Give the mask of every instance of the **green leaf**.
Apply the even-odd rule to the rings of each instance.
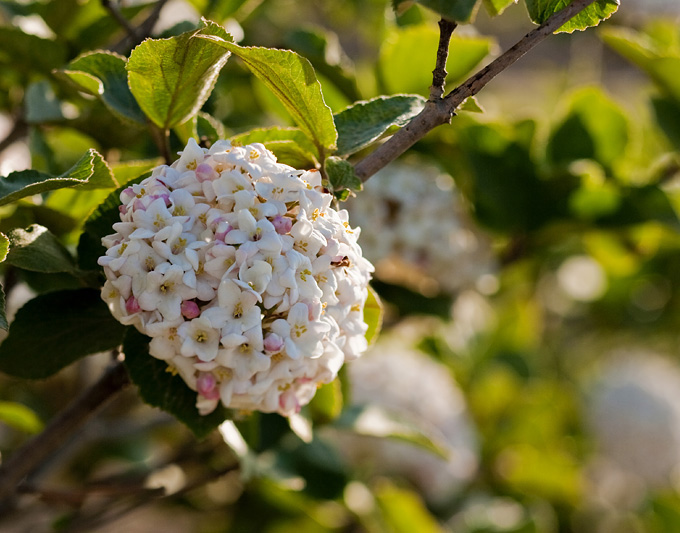
[[[9,233],[10,248],[6,259],[7,263],[26,270],[47,273],[53,273],[62,272],[73,273],[75,269],[74,260],[68,251],[46,227],[35,224],[25,229],[18,228]]]
[[[117,185],[110,170],[99,153],[95,149],[90,149],[73,167],[60,176],[54,177],[44,173],[33,170],[26,170],[12,173],[8,176],[0,179],[0,205],[8,204],[24,197],[66,187],[80,186],[84,189],[104,188]]]
[[[135,179],[148,173],[154,168],[163,164],[164,163],[162,158],[156,158],[152,159],[127,161],[116,163],[111,165],[112,171],[117,182],[122,186],[130,182]]]
[[[340,379],[336,379],[330,383],[325,384],[319,388],[309,404],[308,408],[312,418],[316,424],[328,423],[334,420],[341,414],[343,407],[343,397],[342,386]]]
[[[605,20],[618,10],[620,4],[619,0],[596,0],[595,2],[583,10],[558,29],[555,33],[559,33],[564,32],[571,33],[576,30],[584,30],[590,27],[597,26],[601,21]],[[555,13],[561,10],[572,2],[568,0],[525,0],[528,12],[532,21],[537,24],[542,24]]]
[[[100,296],[100,291],[93,289],[79,289],[46,293],[38,296],[23,306],[17,313],[8,336],[0,346],[0,370],[12,376],[31,379],[40,379],[52,375],[73,362],[87,355],[116,348],[122,341],[125,327],[114,319]]]
[[[59,101],[50,83],[46,80],[29,84],[26,90],[24,101],[26,121],[31,124],[50,122],[59,122],[65,119],[62,109],[62,102]]]
[[[444,17],[462,23],[470,22],[475,16],[478,6],[479,0],[415,0],[419,4],[430,9],[442,17]],[[396,11],[400,12],[404,9],[408,9],[413,2],[413,0],[393,0],[393,5]]]
[[[443,458],[448,459],[449,453],[446,448],[437,442],[435,437],[426,434],[423,429],[403,419],[396,414],[375,405],[352,406],[344,410],[340,417],[333,422],[333,427],[343,430],[349,430],[359,435],[393,439],[415,445]]]
[[[439,31],[433,25],[418,25],[392,31],[385,39],[381,48],[378,67],[382,81],[387,93],[413,93],[428,96],[439,40]],[[492,38],[461,36],[454,34],[451,39],[446,67],[448,73],[447,84],[453,84],[464,79],[491,51],[495,42]]]
[[[317,148],[320,156],[335,149],[337,137],[331,110],[324,102],[320,84],[311,65],[308,60],[291,51],[256,47],[242,47],[230,42],[214,37],[202,37],[230,51],[240,58],[259,80],[263,82],[277,97],[291,115],[297,125],[309,138]]]
[[[623,110],[598,88],[593,87],[577,91],[570,98],[569,110],[566,117],[551,134],[547,148],[547,156],[554,164],[564,165],[578,159],[594,159],[606,169],[611,170],[626,150],[629,138],[628,120]]]
[[[674,98],[676,102],[680,103],[680,56],[680,52],[658,41],[657,36],[651,33],[640,33],[629,29],[619,28],[605,28],[600,34],[605,43],[621,55],[645,71],[659,88],[667,95]]]
[[[7,320],[5,306],[6,308],[5,296],[3,287],[0,284],[0,329],[7,331],[9,328],[8,322]]]
[[[338,132],[337,155],[346,156],[361,150],[377,140],[391,128],[404,126],[424,108],[426,99],[418,95],[398,95],[394,96],[382,96],[366,101],[357,102],[334,116],[335,124]]]
[[[233,136],[230,141],[244,145],[255,143],[261,143],[268,147],[279,142],[288,142],[293,143],[299,147],[301,151],[307,154],[314,160],[318,155],[316,148],[310,141],[308,137],[298,128],[291,128],[272,127],[268,128],[261,128],[255,129]]]
[[[180,376],[171,372],[167,362],[151,356],[148,351],[150,339],[131,327],[127,329],[123,346],[123,351],[125,355],[125,364],[132,381],[139,389],[140,395],[145,402],[153,406],[158,407],[171,414],[190,428],[198,438],[204,438],[220,424],[231,417],[231,412],[220,405],[216,410],[205,416],[200,415],[196,407],[197,393],[189,388]]]
[[[22,69],[32,72],[36,71],[48,75],[52,69],[62,66],[66,59],[66,48],[62,42],[49,39],[45,39],[25,33],[17,28],[3,25],[0,29],[0,66],[10,62],[13,67]]]
[[[674,146],[676,151],[680,152],[680,104],[674,100],[669,98],[653,97],[651,103],[654,111],[654,115],[657,123],[667,137]]]
[[[381,512],[381,517],[391,533],[410,533],[416,531],[420,533],[443,533],[443,530],[428,509],[417,493],[403,488],[399,488],[383,482],[375,492],[376,501]]]
[[[348,189],[352,191],[357,191],[362,189],[363,185],[361,181],[356,175],[354,171],[354,167],[346,160],[335,156],[331,156],[326,160],[325,167],[333,192],[338,192],[344,189]]]
[[[145,124],[145,117],[128,85],[128,76],[126,70],[127,61],[124,57],[110,51],[94,51],[85,53],[69,63],[66,69],[56,72],[75,84],[77,88],[95,96],[99,96],[110,111],[118,116],[141,124]]]
[[[8,253],[9,247],[9,241],[8,237],[4,234],[0,232],[0,263],[4,261],[6,258]]]
[[[369,346],[373,344],[377,338],[382,326],[384,314],[384,308],[376,291],[370,286],[368,288],[368,296],[364,306],[363,318],[368,326],[365,336]]]
[[[464,111],[476,113],[484,113],[484,110],[474,96],[470,96],[464,100],[458,108],[459,111]]]
[[[18,430],[26,433],[33,434],[39,433],[43,428],[44,424],[33,411],[24,405],[14,402],[0,401],[0,422],[5,424]]]
[[[205,21],[205,27],[167,39],[147,39],[133,50],[127,64],[129,87],[143,111],[156,125],[163,129],[169,129],[184,122],[197,113],[212,91],[218,75],[227,60],[229,53],[196,36],[211,36],[224,40],[231,40],[229,34],[219,25]]]
[[[517,0],[483,0],[483,4],[488,14],[493,17],[502,14],[505,9],[511,5],[517,3]]]

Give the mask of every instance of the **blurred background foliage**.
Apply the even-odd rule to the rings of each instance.
[[[132,390],[117,399],[39,473],[40,482],[13,513],[0,519],[3,531],[162,531],[302,533],[343,532],[584,533],[680,531],[680,365],[678,358],[680,311],[680,21],[676,1],[625,0],[618,14],[596,31],[554,36],[489,85],[477,98],[483,113],[460,112],[450,126],[437,128],[347,203],[354,223],[363,223],[364,252],[377,265],[375,287],[386,305],[385,328],[373,349],[347,369],[341,383],[326,385],[296,423],[274,415],[252,415],[236,422],[232,433],[198,442],[169,417],[140,403]],[[123,182],[157,165],[159,154],[145,126],[117,113],[113,104],[78,91],[58,71],[84,52],[105,48],[128,56],[132,41],[99,0],[0,1],[0,175],[29,167],[54,175],[67,171],[89,147],[100,151]],[[166,2],[120,2],[120,13],[136,28],[162,7],[150,36],[172,36],[197,26],[202,15],[223,25],[241,44],[293,49],[311,61],[322,84],[326,102],[336,113],[354,101],[397,92],[428,95],[438,35],[435,16],[417,5],[396,17],[385,0],[330,2],[279,0],[173,0]],[[0,383],[0,450],[8,456],[100,374],[107,357],[92,357],[38,384],[3,377]],[[293,125],[285,110],[233,57],[223,70],[198,122],[199,135],[230,137],[257,127]],[[64,190],[0,207],[0,232],[37,223],[48,227],[68,247],[74,246],[85,218],[109,191]],[[501,18],[490,19],[481,11],[475,23],[456,30],[447,67],[449,89],[531,28],[524,10],[511,5]],[[32,294],[75,285],[73,277],[4,267],[9,314]],[[189,128],[173,130],[173,150],[182,149]],[[305,423],[314,421],[313,437]]]

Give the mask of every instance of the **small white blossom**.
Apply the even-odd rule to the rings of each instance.
[[[98,260],[108,278],[101,293],[114,316],[123,323],[132,325],[151,338],[150,355],[167,362],[170,371],[177,374],[197,393],[196,406],[201,414],[211,413],[220,402],[228,408],[293,414],[311,400],[319,384],[332,382],[345,360],[357,358],[366,347],[363,311],[372,267],[357,244],[358,228],[350,227],[346,212],[331,209],[332,196],[323,190],[319,171],[303,171],[276,162],[275,156],[261,144],[233,147],[229,141],[218,141],[208,151],[191,139],[174,165],[156,167],[149,178],[121,192],[121,221],[113,226],[115,233],[101,239],[108,252]]]

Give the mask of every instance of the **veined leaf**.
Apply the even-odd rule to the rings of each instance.
[[[424,97],[417,95],[397,95],[393,96],[382,96],[366,101],[357,102],[334,116],[334,120],[338,133],[338,146],[337,155],[346,156],[365,148],[378,139],[393,126],[401,127],[422,110],[426,101]]]
[[[50,376],[78,359],[91,354],[115,348],[121,343],[125,327],[114,319],[100,296],[100,291],[93,289],[79,289],[46,293],[38,296],[23,306],[17,313],[8,336],[0,346],[0,370],[13,376],[31,379],[40,379]]]
[[[257,47],[243,47],[216,37],[200,36],[213,43],[230,51],[240,58],[253,73],[259,79],[274,93],[291,115],[298,126],[309,138],[317,148],[320,155],[335,150],[337,137],[331,110],[324,101],[320,84],[309,61],[292,51]]]
[[[18,228],[9,233],[10,248],[6,258],[7,263],[23,269],[37,272],[50,273],[66,272],[71,273],[75,270],[74,260],[68,251],[46,227],[35,224],[25,229]]]
[[[140,395],[146,403],[168,412],[190,428],[199,439],[206,436],[226,420],[230,418],[230,411],[219,405],[216,410],[205,416],[200,415],[195,405],[197,393],[189,388],[184,380],[164,361],[151,356],[148,351],[150,339],[133,328],[128,328],[125,337],[123,348],[125,356],[125,364],[132,381],[139,389]]]
[[[145,123],[145,117],[128,85],[128,78],[126,70],[126,58],[110,51],[93,51],[81,55],[69,63],[68,68],[57,71],[57,74],[69,80],[81,90],[95,96],[99,96],[107,107],[118,116],[141,124]]]
[[[53,177],[47,174],[33,170],[26,170],[12,173],[6,177],[0,179],[0,205],[8,204],[24,197],[66,187],[80,186],[84,189],[105,188],[117,185],[107,164],[96,150],[90,149],[74,166],[61,176]]]
[[[325,167],[333,192],[338,192],[344,189],[355,190],[361,190],[363,186],[362,182],[355,174],[353,166],[347,160],[335,156],[331,156],[326,161]]]
[[[596,0],[595,2],[583,10],[558,29],[555,33],[560,33],[562,32],[571,33],[576,30],[584,30],[590,27],[596,26],[602,21],[608,18],[617,11],[620,4],[620,0]],[[525,0],[528,12],[532,21],[537,24],[542,24],[555,13],[563,9],[572,2],[568,0]]]
[[[232,38],[221,26],[205,20],[205,27],[167,39],[147,39],[133,50],[127,64],[129,86],[138,103],[146,115],[158,126],[163,129],[169,129],[184,122],[197,113],[210,94],[220,71],[229,57],[229,52],[195,37],[202,36],[212,36],[226,43]]]

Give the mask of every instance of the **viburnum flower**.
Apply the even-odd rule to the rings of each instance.
[[[209,149],[201,148],[192,138],[175,164],[156,167],[148,178],[121,192],[120,222],[113,225],[115,233],[101,239],[108,252],[98,260],[108,278],[101,293],[115,318],[151,337],[150,355],[167,362],[197,394],[197,408],[202,415],[213,411],[221,401],[226,407],[291,415],[311,400],[319,384],[332,382],[345,360],[357,359],[366,348],[363,308],[373,267],[364,257],[357,241],[360,229],[349,226],[347,212],[331,208],[332,197],[322,186],[318,170],[302,171],[277,162],[275,156],[261,144],[238,146],[220,140]]]

